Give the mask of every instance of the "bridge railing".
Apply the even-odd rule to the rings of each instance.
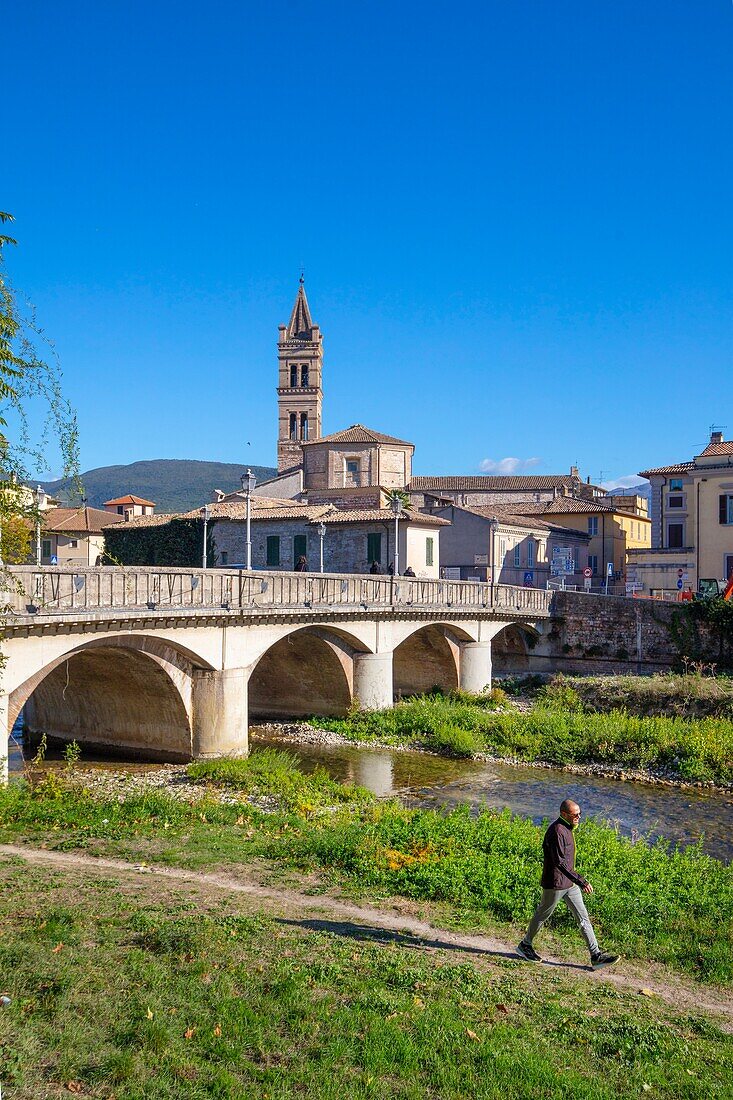
[[[552,594],[543,590],[500,585],[479,582],[347,574],[324,574],[256,571],[115,567],[78,568],[15,566],[6,568],[2,600],[10,616],[134,609],[210,610],[215,609],[254,611],[258,609],[327,607],[356,609],[428,607],[480,610],[485,609],[536,615],[548,615]]]

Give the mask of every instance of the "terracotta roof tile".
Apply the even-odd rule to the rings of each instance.
[[[483,490],[488,491],[493,490],[497,491],[519,489],[533,490],[552,489],[566,486],[570,488],[582,485],[588,488],[595,488],[568,473],[561,475],[478,475],[434,476],[414,476],[407,488],[411,491],[447,490],[458,491]]]
[[[342,431],[316,439],[302,442],[301,446],[311,446],[324,443],[355,443],[359,442],[376,443],[389,443],[403,446],[414,447],[412,443],[381,433],[372,430],[360,424],[355,424]]]
[[[679,473],[683,474],[691,471],[694,467],[694,461],[689,461],[670,465],[639,472],[640,477],[648,478],[653,475],[665,475]]]
[[[722,441],[708,444],[698,457],[725,456],[733,455],[733,441]]]
[[[328,525],[343,523],[375,522],[394,523],[395,516],[391,509],[384,508],[380,509],[374,508],[370,509],[336,510],[322,517],[322,522]],[[450,521],[408,508],[400,511],[400,519],[411,523],[432,526],[450,525]]]
[[[105,507],[108,506],[129,504],[155,507],[155,503],[133,495],[128,495],[110,500],[105,503]]]
[[[61,507],[51,509],[43,514],[42,523],[44,530],[72,534],[97,534],[102,532],[105,526],[112,525],[124,521],[122,516],[114,516],[104,510],[83,506],[75,508]]]

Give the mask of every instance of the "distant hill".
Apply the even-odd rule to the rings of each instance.
[[[651,495],[651,487],[649,481],[643,481],[632,486],[623,488],[617,488],[607,491],[616,496],[638,495],[650,501]]]
[[[248,467],[246,463],[238,464],[205,461],[160,459],[98,468],[82,473],[81,478],[89,506],[101,507],[107,500],[130,493],[153,501],[156,505],[156,512],[173,512],[189,510],[210,501],[215,487],[229,493],[241,488],[240,476]],[[64,501],[79,500],[71,478],[42,483],[45,490]],[[276,468],[260,466],[249,466],[259,482],[276,475]]]

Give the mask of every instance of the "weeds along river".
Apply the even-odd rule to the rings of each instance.
[[[733,792],[673,788],[574,774],[555,769],[448,759],[413,751],[401,751],[385,748],[359,748],[346,745],[306,745],[282,739],[255,726],[250,729],[252,752],[266,746],[281,748],[296,758],[304,773],[323,766],[334,779],[364,786],[380,797],[398,796],[407,805],[433,809],[469,806],[474,812],[485,806],[509,810],[537,822],[555,817],[562,798],[572,797],[582,805],[584,816],[615,824],[622,834],[644,836],[652,840],[662,836],[674,844],[700,843],[705,853],[729,863],[733,857]],[[116,772],[156,770],[161,765],[123,762],[82,753],[81,766],[108,768]],[[11,743],[9,765],[11,774],[22,771],[23,759],[20,745]],[[50,767],[60,754],[48,753]],[[14,730],[15,737],[20,741],[20,729]]]
[[[623,835],[642,835],[651,839],[663,837],[682,846],[701,841],[703,851],[728,863],[733,857],[733,792],[680,789],[574,774],[555,769],[449,759],[413,751],[351,747],[347,745],[304,745],[280,739],[255,727],[250,730],[253,752],[260,746],[280,747],[295,756],[306,773],[322,765],[334,779],[363,786],[382,798],[395,795],[410,806],[437,809],[468,805],[473,811],[485,806],[509,810],[538,822],[556,817],[562,798],[572,797],[582,805],[584,815],[615,824]]]

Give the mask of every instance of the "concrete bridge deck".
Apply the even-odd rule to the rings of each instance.
[[[367,576],[212,569],[100,568],[74,569],[19,567],[4,570],[3,667],[0,724],[10,729],[22,709],[27,731],[152,758],[180,760],[246,751],[249,713],[287,716],[340,713],[355,705],[368,709],[389,707],[396,696],[439,688],[480,691],[491,685],[492,640],[504,630],[519,629],[538,635],[551,613],[553,592],[484,583]]]

